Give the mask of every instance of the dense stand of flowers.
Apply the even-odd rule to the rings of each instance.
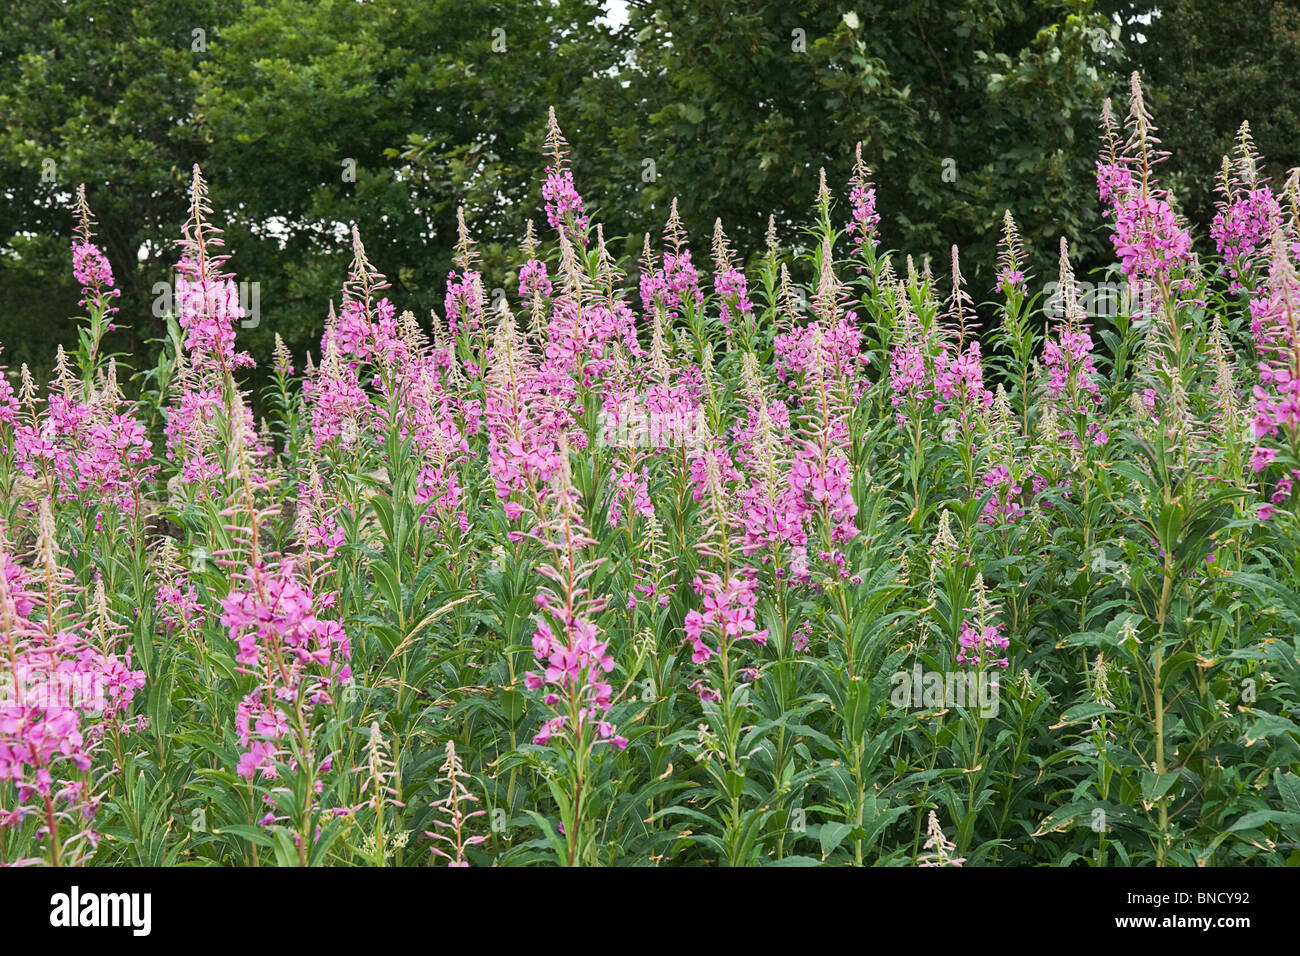
[[[145,673],[132,668],[130,648],[117,647],[106,621],[77,620],[64,600],[68,584],[59,563],[49,507],[41,510],[37,574],[30,573],[12,558],[9,545],[0,535],[0,628],[3,632],[3,672],[0,676],[0,784],[12,790],[13,800],[1,808],[0,827],[17,829],[32,819],[37,837],[46,845],[49,862],[63,865],[85,861],[92,855],[101,837],[94,820],[104,796],[99,778],[92,770],[107,738],[132,730],[131,704],[145,681]],[[38,856],[17,856],[8,862],[24,864],[42,861]],[[97,603],[103,611],[102,588]]]
[[[871,171],[859,146],[838,204],[825,169],[797,252],[770,219],[765,250],[747,260],[715,221],[710,255],[697,256],[674,201],[658,244],[646,233],[638,262],[620,258],[579,190],[554,110],[547,119],[541,204],[516,253],[477,245],[471,210],[460,209],[452,268],[427,321],[408,311],[352,228],[352,266],[333,298],[322,289],[320,337],[300,356],[279,341],[260,370],[239,336],[245,311],[197,168],[179,241],[166,345],[159,356],[111,355],[106,343],[142,306],[123,301],[81,190],[70,262],[82,295],[76,347],[39,375],[24,367],[0,376],[0,862],[254,865],[801,864],[969,865],[1282,863],[1300,855],[1297,796],[1300,479],[1300,174],[1272,183],[1243,126],[1204,244],[1157,181],[1164,155],[1135,77],[1124,123],[1105,106],[1097,181],[1122,280],[1134,294],[1108,314],[1081,293],[1070,248],[1028,249],[1008,211],[988,289],[967,281],[955,247],[937,276],[929,261],[889,252]],[[1036,286],[1037,257],[1051,255],[1057,282]],[[513,272],[503,296],[487,296],[496,270]]]

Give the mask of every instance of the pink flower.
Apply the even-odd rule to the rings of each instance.
[[[746,276],[739,269],[732,268],[714,277],[714,289],[720,300],[720,318],[724,326],[730,327],[733,319],[752,315],[754,305],[748,296]]]
[[[80,304],[89,304],[115,312],[116,308],[107,306],[108,300],[119,297],[121,293],[114,285],[114,279],[109,261],[95,243],[83,240],[75,243],[73,247],[73,275],[81,286],[84,297]]]
[[[238,762],[237,773],[250,781],[259,770],[265,778],[272,780],[276,779],[275,758],[277,752],[274,744],[268,741],[256,741],[251,744],[249,750],[242,754]]]
[[[876,210],[876,189],[871,180],[871,171],[863,161],[861,142],[856,147],[855,167],[850,180],[849,199],[851,207],[851,218],[845,226],[845,234],[853,238],[854,252],[859,255],[874,251],[879,242],[877,234],[881,219]]]
[[[334,602],[334,595],[317,595],[300,579],[296,565],[288,559],[274,575],[261,566],[250,567],[242,575],[246,588],[234,587],[223,601],[221,619],[237,649],[236,660],[242,670],[258,677],[258,687],[244,698],[237,711],[236,735],[244,748],[238,771],[248,777],[256,768],[269,778],[275,777],[268,755],[298,727],[307,725],[316,706],[332,700],[331,691],[352,683],[350,640],[340,624],[316,615]]]
[[[1229,203],[1221,204],[1209,231],[1223,260],[1222,271],[1231,278],[1230,290],[1235,292],[1245,289],[1241,279],[1248,276],[1265,256],[1260,254],[1266,250],[1274,231],[1282,222],[1281,208],[1269,188],[1263,187],[1250,191]]]
[[[550,296],[553,288],[548,276],[547,265],[543,262],[532,258],[521,267],[519,275],[519,292],[521,297],[535,296],[545,298]]]
[[[768,629],[758,630],[755,616],[758,594],[756,578],[753,571],[742,571],[725,582],[710,572],[701,571],[693,581],[693,586],[702,599],[701,609],[688,611],[684,623],[686,639],[692,646],[692,660],[698,664],[705,665],[719,649],[708,642],[729,645],[741,639],[749,639],[761,645],[766,644]]]
[[[583,201],[576,189],[571,169],[552,167],[547,168],[546,179],[542,191],[546,206],[547,222],[558,231],[566,231],[572,239],[577,240],[587,228],[588,220],[585,214]]]
[[[1001,624],[994,624],[982,627],[968,619],[962,623],[959,640],[959,651],[956,659],[959,664],[971,663],[977,665],[985,663],[1005,669],[1010,664],[1006,656],[999,657],[998,652],[1005,651],[1009,646],[1009,640],[1000,633]]]

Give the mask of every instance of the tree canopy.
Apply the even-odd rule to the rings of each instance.
[[[547,108],[554,105],[572,145],[578,186],[629,255],[661,227],[674,197],[696,244],[704,245],[718,217],[742,252],[758,249],[771,210],[784,242],[797,243],[823,166],[833,190],[842,197],[858,141],[876,180],[886,245],[924,250],[943,264],[953,243],[962,249],[967,278],[989,286],[1002,212],[1011,209],[1042,274],[1062,233],[1096,263],[1106,253],[1093,177],[1099,106],[1133,68],[1142,70],[1174,159],[1171,181],[1194,222],[1213,215],[1203,143],[1227,152],[1242,118],[1278,174],[1299,163],[1300,97],[1289,77],[1300,43],[1300,15],[1288,4],[1251,0],[1233,6],[1190,0],[1165,17],[1154,4],[1084,0],[985,0],[728,5],[718,0],[633,2],[617,23],[595,2],[504,3],[491,0],[162,0],[132,9],[104,0],[49,0],[12,4],[0,42],[0,174],[6,200],[0,212],[0,334],[11,361],[43,361],[53,340],[67,337],[76,294],[67,266],[73,192],[84,181],[103,243],[123,291],[122,346],[132,351],[162,328],[151,310],[153,285],[169,277],[192,164],[202,164],[237,275],[260,286],[261,325],[247,332],[253,350],[268,349],[275,331],[298,350],[313,343],[329,306],[318,291],[338,286],[347,264],[349,228],[356,223],[403,303],[423,315],[440,306],[461,203],[483,256],[496,265],[513,265],[525,222],[541,210],[541,143]],[[1210,47],[1232,43],[1231,58]]]

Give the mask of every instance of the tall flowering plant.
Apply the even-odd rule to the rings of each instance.
[[[79,329],[78,359],[81,366],[83,386],[90,387],[99,366],[103,336],[114,329],[112,320],[119,307],[111,304],[122,295],[115,283],[111,264],[95,239],[93,228],[95,224],[86,196],[85,184],[81,184],[77,191],[76,206],[77,228],[72,250],[73,275],[80,286],[83,296],[79,303],[87,309],[86,325]]]
[[[542,703],[550,713],[533,738],[533,744],[548,748],[559,760],[559,774],[547,780],[562,817],[558,834],[544,823],[561,864],[571,866],[584,863],[592,849],[593,817],[598,808],[593,791],[593,762],[602,746],[622,751],[629,742],[608,718],[615,701],[610,677],[615,661],[594,620],[605,607],[605,598],[591,594],[586,583],[601,562],[587,555],[595,543],[577,515],[578,499],[570,477],[568,442],[561,441],[560,469],[549,505],[553,511],[549,519],[540,524],[533,535],[550,556],[550,562],[537,567],[545,582],[536,593],[537,623],[532,639],[533,656],[542,667],[525,675],[526,688],[543,692]]]
[[[352,683],[349,638],[339,622],[316,616],[334,604],[334,595],[317,596],[303,580],[293,562],[288,560],[275,572],[254,563],[245,573],[242,584],[223,600],[221,621],[237,648],[235,659],[241,672],[251,679],[254,686],[238,704],[235,720],[236,737],[241,749],[236,772],[247,781],[274,784],[288,773],[295,785],[269,788],[263,797],[266,813],[257,821],[264,826],[288,823],[302,864],[306,865],[320,816],[317,798],[324,788],[323,776],[332,766],[333,754],[320,752],[317,709],[334,704],[341,689]]]
[[[1097,168],[1099,195],[1113,221],[1112,241],[1124,275],[1130,278],[1140,303],[1153,302],[1147,309],[1153,330],[1149,337],[1150,344],[1166,343],[1175,356],[1181,356],[1185,321],[1179,314],[1180,295],[1194,290],[1199,269],[1187,223],[1174,211],[1169,194],[1158,186],[1155,173],[1168,154],[1161,150],[1156,128],[1147,109],[1139,75],[1135,72],[1131,78],[1127,137],[1121,144],[1108,99],[1103,110],[1103,153]]]
[[[1293,484],[1300,480],[1300,284],[1293,245],[1280,228],[1273,233],[1268,277],[1259,295],[1250,301],[1251,327],[1259,360],[1259,383],[1253,387],[1253,408],[1252,431],[1258,443],[1251,460],[1251,469],[1258,475],[1278,461],[1280,474],[1267,500],[1258,507],[1258,517],[1267,521],[1277,508],[1300,498],[1293,494]]]
[[[166,412],[167,459],[178,467],[182,477],[180,487],[191,500],[217,501],[232,489],[224,484],[232,474],[228,453],[237,441],[251,448],[257,443],[257,433],[251,412],[242,400],[234,373],[255,363],[248,353],[235,351],[235,322],[244,315],[232,274],[222,271],[228,256],[218,252],[224,245],[220,229],[212,224],[207,185],[197,164],[193,170],[190,188],[190,214],[177,245],[181,253],[174,279],[173,316],[183,336],[183,351],[177,355],[178,371],[173,381],[171,401]]]
[[[132,703],[146,676],[131,666],[131,652],[111,645],[106,634],[102,647],[93,640],[92,622],[71,612],[66,571],[58,563],[54,524],[47,505],[42,514],[37,559],[41,579],[35,580],[17,563],[0,535],[0,653],[4,666],[0,676],[0,822],[0,860],[18,864],[80,865],[91,860],[101,839],[94,822],[116,763],[104,741],[130,725]]]
[[[1259,281],[1262,266],[1267,268],[1273,233],[1283,226],[1282,207],[1263,175],[1259,156],[1255,150],[1249,124],[1244,121],[1239,130],[1233,158],[1224,157],[1221,179],[1217,187],[1221,197],[1216,203],[1216,213],[1210,228],[1210,236],[1222,261],[1220,272],[1230,278],[1229,292],[1253,291]]]

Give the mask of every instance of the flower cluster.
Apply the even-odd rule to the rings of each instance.
[[[701,608],[687,612],[684,623],[686,638],[692,647],[692,659],[696,664],[707,665],[714,655],[723,653],[738,641],[751,640],[760,645],[766,645],[768,629],[757,629],[756,612],[758,589],[756,575],[751,571],[739,570],[726,580],[711,572],[700,572],[692,579],[692,586],[701,599]]]
[[[1023,294],[1026,289],[1027,279],[1024,269],[1025,254],[1017,226],[1009,209],[1004,214],[1003,235],[999,244],[999,268],[997,274],[998,288],[1006,295]]]
[[[83,302],[120,296],[120,291],[114,287],[114,280],[110,263],[94,242],[77,242],[73,248],[73,275],[79,283],[86,298]]]
[[[959,665],[967,664],[1005,669],[1009,666],[1009,659],[1006,654],[1010,641],[1002,632],[1002,623],[996,619],[996,608],[990,603],[985,588],[982,574],[977,574],[973,588],[974,601],[971,615],[963,620],[960,627],[956,660]]]
[[[100,310],[106,315],[116,312],[117,308],[109,304],[112,299],[120,297],[122,291],[116,288],[110,262],[95,240],[92,228],[94,223],[86,197],[85,184],[78,186],[77,197],[77,239],[73,242],[72,253],[73,276],[81,287],[83,296],[79,304]]]
[[[1253,431],[1257,438],[1281,438],[1292,442],[1300,432],[1300,277],[1286,237],[1280,229],[1273,234],[1270,271],[1264,287],[1250,302],[1251,328],[1261,360],[1258,367],[1261,382],[1253,388],[1254,404]],[[1255,471],[1260,471],[1276,454],[1276,450],[1262,445],[1254,460]]]
[[[1106,214],[1114,218],[1114,230],[1111,238],[1124,273],[1135,280],[1154,282],[1162,288],[1170,288],[1172,279],[1196,267],[1191,234],[1186,224],[1175,212],[1166,193],[1158,188],[1152,170],[1165,156],[1157,150],[1156,129],[1147,112],[1138,75],[1134,73],[1132,79],[1128,142],[1123,151],[1116,150],[1108,100],[1103,115],[1109,150],[1097,166],[1098,189]],[[1183,280],[1179,288],[1190,288],[1190,280]]]
[[[51,864],[75,863],[99,841],[91,825],[100,803],[90,771],[98,757],[103,737],[129,712],[137,691],[145,684],[145,674],[132,668],[129,648],[123,653],[95,643],[87,626],[55,629],[52,622],[60,609],[46,605],[44,622],[30,617],[38,605],[37,588],[53,595],[64,590],[56,567],[45,568],[46,583],[32,582],[25,570],[0,547],[0,623],[4,669],[0,674],[0,788],[10,783],[16,788],[17,806],[0,808],[0,829],[20,827],[29,816],[39,819],[37,836],[49,846]],[[47,519],[41,534],[48,556],[53,530]]]
[[[616,749],[624,749],[628,743],[603,716],[612,708],[612,687],[604,676],[615,668],[608,643],[600,639],[598,629],[589,621],[578,618],[567,622],[561,638],[556,636],[546,621],[539,621],[532,639],[534,657],[546,665],[542,672],[528,672],[524,685],[531,690],[546,690],[544,701],[547,707],[566,709],[543,723],[533,742],[540,745],[548,744],[555,735],[567,729],[580,736],[587,725],[594,726],[597,741],[608,742]]]
[[[1281,224],[1281,209],[1276,199],[1267,187],[1260,187],[1234,200],[1216,214],[1210,230],[1211,237],[1224,261],[1222,267],[1231,280],[1230,291],[1242,291],[1245,287],[1241,280],[1250,274],[1261,253],[1267,249],[1273,233]]]
[[[339,622],[317,617],[317,611],[328,609],[335,601],[335,594],[315,595],[309,584],[302,580],[293,561],[287,559],[275,574],[262,567],[252,566],[244,573],[245,588],[232,591],[222,602],[221,622],[236,645],[236,661],[242,671],[257,676],[260,685],[240,702],[235,734],[243,750],[238,765],[239,774],[251,780],[258,771],[267,779],[277,778],[276,760],[285,750],[284,738],[302,729],[314,706],[332,701],[332,691],[352,682],[350,640]]]
[[[845,234],[852,237],[855,254],[864,255],[867,251],[874,252],[879,242],[877,234],[881,219],[876,209],[876,189],[871,180],[871,172],[864,162],[862,156],[862,145],[859,141],[855,150],[855,166],[850,182],[849,201],[852,207],[851,218],[845,226]]]
[[[862,347],[862,332],[855,315],[851,314],[829,325],[819,320],[777,335],[774,340],[776,357],[775,368],[778,380],[793,383],[807,377],[814,367],[819,366],[825,376],[845,380],[853,380],[866,365]],[[865,383],[855,380],[855,385],[859,390]]]
[[[572,242],[582,244],[588,224],[583,201],[575,186],[572,171],[568,168],[565,160],[566,144],[556,120],[554,109],[550,108],[548,117],[547,148],[552,160],[546,171],[546,177],[542,192],[546,207],[547,219],[552,228],[562,233]]]
[[[455,751],[454,741],[448,740],[446,744],[446,757],[439,780],[447,789],[447,795],[433,802],[432,807],[437,815],[433,820],[434,830],[425,833],[431,839],[446,846],[446,850],[434,845],[431,850],[434,855],[447,861],[447,867],[462,868],[470,866],[464,855],[466,848],[483,844],[486,838],[481,835],[470,835],[465,832],[470,821],[485,815],[486,811],[469,809],[479,800],[470,791],[465,782],[469,777]]]

